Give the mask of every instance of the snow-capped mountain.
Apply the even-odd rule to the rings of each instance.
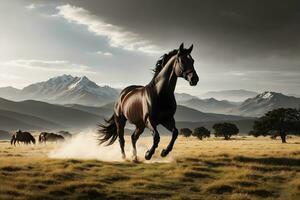
[[[71,104],[75,103],[78,104],[99,106],[110,102],[115,101],[118,95],[118,91],[108,86],[99,86],[84,76],[82,77],[74,77],[70,75],[64,75],[52,78],[44,82],[41,82],[30,85],[19,91],[17,97],[14,98],[14,100],[26,100],[30,99],[43,101],[51,103],[62,104]],[[6,98],[11,99],[4,95],[2,97]]]
[[[287,96],[283,94],[274,92],[266,91],[252,98],[250,98],[246,100],[240,105],[236,108],[231,111],[231,113],[237,114],[245,116],[249,116],[258,117],[273,109],[284,107],[285,108],[300,108],[300,98],[298,98],[291,96]]]

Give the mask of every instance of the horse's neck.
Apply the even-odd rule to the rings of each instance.
[[[175,61],[175,57],[172,57],[163,68],[159,74],[157,75],[155,83],[156,91],[157,89],[158,94],[168,94],[168,93],[172,94],[174,93],[177,81],[177,77],[175,73],[174,65]]]

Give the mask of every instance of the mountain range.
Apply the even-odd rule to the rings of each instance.
[[[208,112],[235,115],[253,117],[259,117],[263,115],[267,112],[274,109],[283,107],[284,108],[300,108],[300,99],[293,96],[289,96],[279,93],[267,91],[250,98],[249,98],[242,102],[241,103],[231,102],[224,100],[217,100],[213,98],[207,99],[202,99],[196,98],[181,102],[179,104],[201,111]]]
[[[74,103],[86,105],[95,105],[99,106],[113,101],[117,98],[118,94],[117,90],[108,86],[99,86],[95,83],[84,76],[82,77],[74,77],[70,75],[65,75],[61,76],[55,77],[43,82],[36,83],[28,86],[20,90],[10,87],[0,88],[0,97],[12,100],[20,101],[23,100],[35,100],[58,104],[70,104]]]
[[[61,129],[76,130],[82,129],[90,127],[95,127],[97,123],[103,120],[100,112],[98,115],[85,112],[75,109],[70,108],[60,105],[51,104],[43,102],[31,100],[16,102],[0,98],[0,129],[7,130],[25,129],[44,130],[57,130]]]
[[[228,115],[211,113],[207,113],[196,110],[185,106],[179,105],[178,104],[177,109],[175,116],[176,121],[181,121],[198,122],[219,121],[224,121],[235,120],[235,121],[239,120],[248,119],[240,116],[230,115]],[[106,118],[110,117],[114,111],[113,107],[114,105],[112,102],[101,107],[94,107],[79,105],[74,104],[70,105],[66,105],[71,108],[76,109],[87,112],[93,114],[102,113],[100,114]]]
[[[32,84],[20,90],[12,87],[0,88],[0,107],[0,128],[8,130],[18,127],[36,129],[74,129],[85,128],[93,126],[103,119],[109,117],[113,111],[113,103],[121,90],[106,86],[100,86],[90,80],[86,77],[74,77],[69,75],[55,77],[43,82]],[[215,95],[220,94],[236,97],[236,95],[254,95],[249,98],[241,102],[234,102],[226,100],[220,100],[213,98],[201,99],[195,96],[184,93],[174,93],[178,103],[177,111],[175,116],[176,120],[181,122],[198,123],[221,121],[231,121],[247,120],[251,117],[259,117],[270,110],[281,107],[289,107],[300,108],[300,99],[295,97],[273,92],[265,92],[258,94],[254,92],[242,90],[230,90],[212,93]]]
[[[259,93],[252,91],[245,90],[239,89],[241,90],[230,90],[214,91],[210,91],[199,96],[202,98],[213,98],[219,100],[226,100],[236,102],[241,102],[249,98],[251,98],[257,95]]]
[[[44,102],[32,100],[28,100],[19,102],[16,102],[0,98],[0,129],[9,130],[9,131],[18,129],[29,130],[51,130],[55,131],[62,130],[78,131],[90,128],[94,129],[99,122],[103,122],[105,117],[106,118],[110,117],[113,113],[113,102],[100,107],[79,105],[75,104],[62,105],[52,104]],[[200,112],[191,108],[179,105],[175,117],[178,122],[207,122],[232,121],[244,120],[249,118],[238,116],[218,114]]]
[[[226,100],[217,100],[213,98],[205,99],[194,98],[184,101],[179,101],[178,104],[186,106],[203,112],[219,113],[223,114],[228,113],[231,109],[235,108],[235,107],[240,104],[234,102],[230,102]]]
[[[297,98],[293,96],[289,96],[279,93],[274,92],[266,91],[252,98],[250,98],[246,100],[241,104],[234,108],[228,112],[226,113],[238,114],[236,115],[246,116],[259,117],[271,110],[278,108],[300,108],[300,98]]]
[[[0,140],[9,140],[11,137],[10,133],[8,131],[0,130]]]

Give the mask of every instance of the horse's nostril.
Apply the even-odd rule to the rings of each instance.
[[[193,83],[198,82],[198,78],[196,77],[192,77],[192,82],[195,82]]]

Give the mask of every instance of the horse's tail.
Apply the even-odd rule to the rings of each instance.
[[[99,143],[101,144],[106,142],[109,141],[107,144],[107,146],[111,145],[115,142],[118,137],[117,128],[115,121],[115,114],[114,114],[107,120],[105,120],[106,124],[99,124],[99,128],[98,132],[100,136],[99,139]]]

